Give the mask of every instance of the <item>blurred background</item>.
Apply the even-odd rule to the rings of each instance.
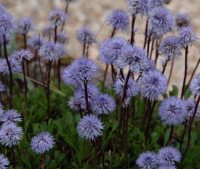
[[[90,57],[98,60],[98,44],[109,36],[111,31],[110,27],[106,25],[106,17],[112,10],[117,9],[123,9],[127,10],[127,6],[124,0],[74,0],[70,3],[68,12],[69,16],[65,29],[68,34],[70,39],[67,45],[68,52],[71,57],[80,57],[82,50],[82,46],[78,42],[76,38],[76,34],[77,30],[79,30],[81,26],[86,26],[91,28],[91,30],[95,32],[97,36],[97,43],[92,46],[90,52]],[[47,17],[49,12],[50,11],[55,8],[65,9],[66,0],[0,0],[1,5],[2,4],[14,15],[15,19],[25,16],[31,17],[35,25],[35,29],[31,34],[39,34],[42,30],[48,23]],[[200,0],[171,0],[171,2],[167,8],[171,9],[175,16],[178,12],[185,12],[189,13],[191,24],[194,30],[199,37],[200,33],[199,34],[200,27]],[[179,86],[182,84],[183,74],[184,70],[183,63],[184,59],[176,61],[173,76],[171,83],[175,84]],[[199,42],[194,47],[190,49],[189,60],[190,60],[189,71],[189,75],[194,68],[195,64],[200,56],[199,47]],[[137,19],[136,28],[138,29],[136,37],[136,44],[140,45],[143,40],[144,27],[145,23],[145,18],[138,17]],[[118,33],[124,36],[129,37],[130,31],[123,33]]]

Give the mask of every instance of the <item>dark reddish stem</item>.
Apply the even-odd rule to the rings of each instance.
[[[148,18],[146,21],[145,32],[145,36],[143,48],[145,49],[147,44],[148,32]]]
[[[135,41],[134,37],[135,39],[135,29],[134,31],[136,17],[134,16],[136,15],[132,15],[131,29],[131,38],[130,43],[133,45]]]
[[[84,84],[84,92],[86,104],[86,113],[89,114],[90,113],[89,109],[90,111],[89,105],[88,92],[87,82],[85,79]]]

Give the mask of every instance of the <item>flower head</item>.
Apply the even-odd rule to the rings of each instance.
[[[144,58],[144,60],[141,64],[141,72],[147,73],[149,71],[154,71],[156,69],[155,62],[151,59],[147,57],[145,60]]]
[[[21,49],[19,50],[18,50],[14,52],[11,54],[11,58],[17,61],[19,61],[20,64],[23,60],[23,59],[27,60],[31,60],[33,57],[34,56],[32,52],[28,49]]]
[[[79,88],[75,91],[74,96],[70,98],[69,103],[68,103],[71,109],[76,110],[74,111],[86,110],[86,103],[84,89],[81,87]],[[88,90],[88,99],[89,105],[93,105],[95,103],[93,103],[96,97],[97,97],[101,94],[100,93],[97,87],[91,84],[90,84],[87,86]]]
[[[90,29],[86,27],[82,27],[77,33],[77,38],[80,43],[85,44],[90,44],[94,43],[96,39],[95,35]]]
[[[0,154],[0,169],[7,169],[7,167],[8,167],[10,163],[7,157],[2,154]]]
[[[185,107],[187,114],[187,119],[189,119],[194,115],[195,107],[196,103],[194,99],[189,99],[191,100],[185,100]],[[200,117],[200,107],[198,107],[195,117]]]
[[[15,31],[18,33],[23,34],[27,34],[31,31],[33,30],[33,23],[31,19],[32,18],[26,17],[24,17],[20,19],[16,22],[15,27]]]
[[[21,122],[22,121],[22,117],[21,116],[16,110],[12,109],[10,110],[8,110],[1,114],[0,115],[0,122],[12,123],[13,122]]]
[[[156,153],[151,152],[147,151],[148,152],[141,153],[136,161],[137,166],[141,169],[152,169],[157,167],[157,162],[158,164],[157,157]]]
[[[64,56],[66,52],[63,45],[59,43],[47,42],[45,42],[41,47],[39,51],[39,52],[43,59],[51,61],[56,61],[60,59]]]
[[[102,131],[104,127],[102,122],[96,117],[98,116],[92,115],[86,115],[82,118],[81,118],[78,124],[77,129],[79,136],[85,139],[91,140],[95,140],[98,137],[102,135]]]
[[[168,37],[161,42],[159,49],[160,54],[165,57],[164,60],[170,60],[175,58],[179,58],[181,55],[181,45],[180,38],[179,38],[175,36],[170,36]]]
[[[109,39],[103,42],[100,47],[100,57],[103,62],[107,64],[114,64],[116,61],[121,55],[123,48],[127,45],[127,41],[123,38],[119,37],[115,37],[110,39]]]
[[[195,33],[194,33],[191,27],[182,27],[179,32],[180,41],[182,46],[184,47],[193,45],[194,43],[195,41],[196,43],[197,37]]]
[[[54,144],[55,144],[54,137],[48,132],[43,132],[33,137],[31,141],[31,147],[32,149],[35,153],[42,154],[48,151],[53,148]]]
[[[127,3],[130,11],[132,15],[141,14],[139,15],[144,16],[148,14],[149,6],[149,0],[126,0]]]
[[[107,115],[115,110],[116,104],[112,97],[108,96],[110,95],[104,94],[99,94],[101,95],[97,95],[94,99],[92,105],[91,103],[91,107],[92,111],[96,113],[97,114],[105,114]]]
[[[60,32],[59,34],[58,32],[57,39],[58,43],[64,44],[64,43],[68,42],[69,38],[67,33],[65,32]]]
[[[9,59],[11,67],[12,72],[22,72],[22,68],[20,63],[19,62],[19,61],[12,57],[9,58]],[[4,74],[9,74],[9,71],[8,66],[6,60],[7,59],[0,59],[0,72]]]
[[[159,7],[163,7],[164,3],[165,0],[149,0],[149,9],[152,10],[155,8]]]
[[[128,16],[125,11],[118,9],[116,10],[115,10],[107,17],[107,21],[109,25],[110,25],[115,29],[125,31],[128,29],[129,24],[129,20]]]
[[[180,153],[176,148],[169,146],[168,147],[164,147],[160,149],[158,153],[158,157],[160,168],[162,167],[160,166],[167,167],[171,167],[175,166],[175,162],[180,162],[181,158],[181,154]]]
[[[149,22],[150,32],[155,36],[160,36],[168,32],[173,30],[174,24],[174,20],[172,15],[169,10],[163,7],[159,7],[154,9],[150,12],[149,17]]]
[[[159,109],[159,115],[163,123],[167,125],[177,125],[182,123],[186,119],[187,113],[185,109],[185,105],[184,101],[178,98],[174,97],[170,97],[166,99],[161,103],[161,105]]]
[[[77,86],[85,81],[88,81],[92,79],[96,73],[97,69],[96,63],[95,65],[92,60],[85,58],[81,58],[76,60],[73,63],[66,68],[65,69],[63,75],[63,79],[66,84],[70,84],[76,87]]]
[[[116,64],[120,69],[122,68],[129,67],[129,71],[130,70],[135,73],[137,73],[141,71],[142,70],[142,66],[144,62],[147,57],[147,55],[146,50],[140,48],[135,46],[130,45],[126,45],[123,49],[121,55],[116,62]]]
[[[40,36],[32,36],[32,37],[28,39],[28,44],[31,48],[35,50],[39,50],[42,45],[43,45],[44,41]]]
[[[150,100],[154,100],[158,99],[158,97],[166,92],[167,86],[167,80],[165,76],[159,71],[150,71],[148,72],[142,76],[139,82],[140,86],[140,91],[143,97],[145,97]]]
[[[48,25],[45,27],[44,28],[42,32],[43,36],[46,37],[50,38],[53,34],[54,36],[54,28]]]
[[[190,89],[194,95],[200,96],[200,74],[197,75],[197,76],[193,78],[190,85]]]
[[[11,147],[15,145],[19,144],[19,142],[22,138],[23,132],[21,127],[19,127],[14,123],[3,123],[3,124],[0,129],[0,142],[3,146],[4,145],[8,147]]]
[[[53,10],[49,13],[48,18],[50,22],[52,27],[59,26],[64,24],[67,18],[67,17],[64,11],[59,9],[55,9]]]

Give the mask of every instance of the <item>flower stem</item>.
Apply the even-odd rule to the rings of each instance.
[[[168,87],[171,79],[174,66],[174,59],[172,59],[170,70],[169,76],[168,79],[168,84],[167,82],[168,86],[167,84]]]
[[[145,49],[147,44],[148,30],[148,18],[146,21],[145,32],[145,36],[143,48]]]
[[[49,61],[48,64],[48,69],[47,73],[48,71],[47,78],[47,109],[49,116],[50,114],[50,81],[51,71],[52,61]]]
[[[89,114],[89,106],[88,93],[87,81],[84,81],[84,92],[86,104],[86,113]]]
[[[169,145],[170,141],[171,142],[173,134],[174,128],[173,124],[170,128],[170,132],[168,140],[166,144],[167,145]]]
[[[135,29],[134,31],[136,17],[134,16],[136,15],[132,15],[131,29],[131,38],[130,43],[133,45],[135,41],[134,37],[135,39]]]

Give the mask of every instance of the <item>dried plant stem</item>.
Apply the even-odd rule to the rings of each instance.
[[[134,31],[136,17],[134,16],[136,15],[132,15],[131,28],[131,36],[130,43],[133,45],[135,41],[135,29]]]
[[[185,64],[184,73],[184,77],[181,91],[181,98],[183,98],[184,94],[186,81],[187,75],[188,61],[188,54],[189,50],[188,52],[189,47],[187,46],[186,45],[185,52]]]
[[[147,44],[148,32],[148,19],[146,20],[145,31],[145,35],[143,48],[145,49]]]
[[[4,35],[3,39],[4,37],[3,41],[4,51],[4,53],[6,60],[9,72],[9,81],[10,79],[9,84],[10,91],[9,96],[9,108],[12,108],[13,106],[13,77],[11,65],[9,60],[8,57],[7,49],[6,44],[6,38]]]
[[[50,114],[50,83],[51,71],[52,61],[48,61],[48,69],[47,74],[48,72],[47,77],[47,109],[49,116]]]

